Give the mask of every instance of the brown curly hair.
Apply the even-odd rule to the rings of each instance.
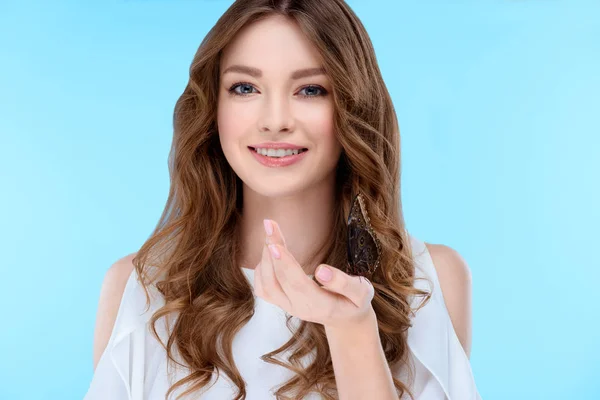
[[[166,206],[158,224],[151,236],[141,247],[133,261],[149,301],[148,286],[154,284],[165,299],[165,305],[154,313],[150,321],[155,337],[160,341],[155,324],[162,316],[177,315],[166,344],[161,341],[169,360],[178,363],[173,356],[175,348],[190,373],[170,387],[167,396],[180,386],[191,385],[181,396],[203,388],[210,382],[213,372],[225,373],[238,388],[236,400],[246,399],[245,383],[234,362],[232,344],[234,336],[253,316],[255,299],[250,285],[239,266],[239,227],[242,201],[241,182],[226,160],[219,142],[216,117],[219,81],[219,62],[223,49],[244,26],[272,15],[282,15],[294,21],[318,50],[333,88],[335,132],[343,150],[336,172],[335,219],[329,241],[323,244],[327,257],[316,262],[340,267],[346,264],[346,220],[353,194],[361,191],[368,205],[372,226],[380,239],[382,252],[381,265],[372,277],[375,294],[372,304],[377,317],[381,341],[389,367],[408,364],[407,330],[411,325],[411,296],[424,296],[421,308],[430,297],[430,293],[414,288],[414,265],[409,236],[405,229],[400,196],[400,138],[396,113],[379,69],[372,44],[361,22],[343,0],[237,0],[220,18],[201,43],[191,64],[189,80],[174,109],[174,136],[169,156],[170,188]],[[301,398],[313,390],[319,392],[327,399],[337,399],[334,370],[323,325],[302,321],[290,340],[281,347],[263,356],[264,361],[280,365],[295,372],[294,376],[274,393],[280,399]],[[393,378],[399,397],[406,392],[413,397],[406,383]],[[299,360],[314,351],[314,360],[305,369]],[[293,350],[286,363],[275,359],[276,354]]]

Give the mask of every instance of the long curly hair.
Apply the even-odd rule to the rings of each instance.
[[[140,248],[133,261],[149,304],[148,287],[154,284],[166,302],[153,314],[150,321],[153,333],[166,350],[168,360],[185,366],[190,373],[169,387],[166,397],[183,385],[190,386],[179,398],[198,391],[210,383],[213,373],[225,373],[238,388],[236,400],[245,399],[247,394],[244,380],[234,362],[232,344],[235,334],[253,317],[255,301],[251,287],[238,263],[240,244],[238,227],[241,219],[242,191],[241,181],[227,162],[219,142],[216,118],[219,81],[219,60],[224,48],[242,28],[251,23],[273,15],[282,15],[295,21],[322,56],[324,67],[333,87],[335,133],[343,149],[336,171],[335,218],[330,239],[315,254],[326,248],[327,257],[316,262],[341,267],[347,263],[347,218],[353,194],[361,192],[366,200],[372,225],[381,242],[381,262],[371,279],[376,292],[372,304],[377,317],[382,346],[390,367],[408,365],[407,331],[411,324],[411,296],[424,296],[420,308],[429,300],[431,293],[414,288],[415,268],[408,234],[405,229],[400,196],[400,140],[397,116],[377,63],[372,44],[362,23],[343,0],[237,0],[220,18],[201,43],[191,64],[188,82],[174,109],[174,135],[168,162],[171,182],[167,202],[159,222],[150,237]],[[301,321],[290,340],[278,349],[262,356],[262,360],[290,369],[295,376],[280,386],[275,394],[278,399],[298,399],[315,390],[327,399],[338,399],[331,357],[323,325]],[[165,344],[161,341],[156,328],[158,319],[174,315],[175,319]],[[413,398],[408,383],[393,379],[399,396],[407,393]],[[309,354],[315,355],[306,368],[300,361]],[[275,358],[278,354],[290,351],[287,362]],[[176,360],[173,354],[179,354],[183,363]]]

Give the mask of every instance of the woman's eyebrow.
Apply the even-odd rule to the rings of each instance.
[[[244,73],[256,78],[262,77],[262,72],[260,69],[243,65],[232,65],[224,70],[223,75],[229,72],[233,72]],[[317,75],[325,75],[325,69],[322,67],[315,68],[302,69],[294,71],[291,75],[291,79],[295,79],[294,80]]]

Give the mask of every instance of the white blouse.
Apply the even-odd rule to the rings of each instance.
[[[147,312],[145,294],[134,269],[126,285],[115,323],[107,346],[98,363],[84,400],[165,400],[165,394],[172,384],[186,375],[185,368],[167,361],[166,351],[151,333],[149,320],[154,311],[165,304],[155,287],[149,288],[152,302]],[[456,335],[445,304],[436,272],[430,255],[424,242],[410,236],[417,278],[427,277],[433,284],[432,296],[428,303],[417,312],[408,331],[409,363],[413,372],[410,376],[406,365],[391,369],[394,376],[409,386],[416,400],[480,400],[469,361]],[[286,368],[263,361],[260,357],[284,344],[292,335],[286,324],[286,315],[283,310],[255,296],[255,312],[252,318],[236,335],[233,342],[233,353],[236,364],[246,383],[247,400],[275,399],[274,390],[292,376],[292,372]],[[185,399],[218,400],[233,399],[237,389],[225,374],[213,375],[211,383]],[[167,330],[162,318],[156,325],[160,337],[166,344]],[[425,280],[415,280],[415,287],[429,291],[431,289]],[[190,386],[184,385],[172,393],[169,399],[174,399]],[[254,270],[242,268],[252,286]],[[318,393],[314,392],[303,399],[323,399]],[[411,300],[413,309],[423,300],[420,296]],[[297,326],[299,320],[293,317],[291,322]],[[176,360],[181,360],[175,352]]]

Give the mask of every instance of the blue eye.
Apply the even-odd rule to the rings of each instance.
[[[325,89],[319,86],[313,85],[309,85],[311,86],[307,86],[301,89],[301,91],[307,90],[308,89],[320,91],[320,94],[314,95],[300,95],[303,97],[310,97],[325,96],[327,93]]]
[[[246,96],[252,93],[244,93],[246,92],[241,93],[237,92],[236,89],[241,87],[242,88],[246,88],[250,87],[251,91],[253,87],[254,88],[251,84],[242,82],[240,82],[231,86],[228,92],[233,95],[242,96]]]
[[[245,82],[237,82],[231,86],[228,90],[231,95],[238,96],[247,96],[252,94],[252,90],[255,89],[253,85],[249,83]],[[318,94],[300,94],[301,97],[308,98],[323,96],[327,95],[327,91],[323,88],[319,86],[315,85],[310,85],[303,87],[300,91],[310,90],[310,93],[314,93],[315,89]],[[236,90],[238,88],[243,88],[241,93]]]

